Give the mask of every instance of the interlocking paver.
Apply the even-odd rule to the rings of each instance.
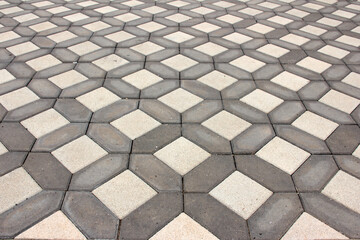
[[[0,238],[65,239],[70,238],[111,239],[155,239],[172,238],[197,239],[278,239],[313,238],[356,239],[360,237],[360,215],[357,195],[360,176],[360,69],[359,65],[360,27],[359,22],[360,4],[355,1],[323,0],[302,1],[288,0],[168,0],[164,1],[136,0],[65,0],[1,0],[0,8],[0,184],[3,190],[0,200]]]

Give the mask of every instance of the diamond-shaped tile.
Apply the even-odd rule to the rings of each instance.
[[[310,13],[297,9],[294,8],[290,10],[285,13],[301,18],[304,18],[306,16],[310,14]]]
[[[193,28],[206,33],[209,33],[214,31],[220,29],[220,27],[216,25],[209,23],[206,22],[198,24],[194,26],[191,27]]]
[[[112,55],[109,55],[94,61],[92,63],[104,70],[107,71],[109,71],[129,63],[127,60],[122,58],[115,54],[110,54]]]
[[[191,10],[191,11],[196,13],[204,15],[214,12],[215,10],[209,8],[203,7],[199,7],[197,8]]]
[[[84,1],[79,3],[75,3],[78,5],[83,7],[87,7],[95,5],[99,4],[98,3],[90,0],[91,1]]]
[[[217,18],[218,20],[232,24],[234,24],[243,20],[242,18],[229,14],[225,14],[227,15],[224,15],[220,17]]]
[[[94,10],[102,14],[106,14],[117,10],[119,10],[111,6],[106,6],[99,8],[98,8]]]
[[[276,16],[272,17],[266,20],[282,25],[286,25],[292,22],[293,22],[293,20],[283,17],[279,16]]]
[[[235,43],[240,44],[247,42],[253,39],[253,38],[247,36],[239,33],[232,33],[230,34],[223,37],[223,38],[227,40]]]
[[[165,18],[174,22],[181,23],[190,19],[192,19],[192,18],[186,15],[179,13],[177,13],[166,17]]]
[[[282,73],[271,79],[271,81],[282,86],[294,91],[298,91],[299,90],[310,82],[310,81],[304,78],[291,73],[286,71],[282,72]]]
[[[0,43],[12,40],[20,37],[21,36],[16,33],[12,31],[8,31],[6,32],[0,33]]]
[[[56,7],[45,10],[53,14],[63,13],[64,12],[72,10],[68,8],[63,6],[58,6],[60,7]]]
[[[56,25],[50,22],[45,22],[41,23],[30,26],[30,28],[37,32],[45,31],[53,28],[57,27]]]
[[[350,19],[356,16],[356,15],[357,14],[353,13],[347,11],[341,10],[337,10],[332,13],[333,14],[337,16],[346,18]]]
[[[327,138],[339,125],[336,123],[320,116],[309,111],[307,111],[304,113],[292,123],[292,125],[319,138],[323,140],[326,140]]]
[[[110,91],[103,87],[100,87],[90,92],[80,96],[75,99],[78,101],[88,108],[93,112],[94,112],[111,104],[121,99],[116,95]]]
[[[173,239],[198,239],[215,240],[219,239],[187,215],[185,213],[181,213],[180,215],[175,218],[152,237],[151,236],[150,240],[159,240],[172,238]]]
[[[52,152],[52,153],[61,163],[63,165],[72,173],[74,173],[80,170],[106,155],[108,153],[92,140],[88,136],[84,135],[74,140],[59,148]]]
[[[162,29],[167,27],[163,25],[156,22],[152,22],[154,21],[146,23],[145,23],[138,26],[139,28],[143,29],[143,30],[151,33]]]
[[[162,47],[156,44],[149,41],[147,42],[145,42],[132,47],[130,48],[132,49],[146,56],[147,56],[154,53],[164,49],[164,47]]]
[[[67,119],[66,119],[60,114],[55,110],[52,108],[48,110],[47,110],[36,115],[25,120],[21,121],[21,123],[34,137],[39,138],[64,126],[70,123]]]
[[[230,64],[234,66],[242,69],[248,72],[252,73],[264,66],[266,65],[265,63],[250,57],[246,56],[242,56],[230,62]]]
[[[238,80],[228,75],[218,71],[215,70],[205,75],[198,79],[197,80],[202,83],[207,85],[219,91],[220,91],[231,85],[237,81]]]
[[[360,214],[360,195],[358,194],[360,191],[360,180],[357,178],[341,170],[337,172],[337,173],[325,187],[322,192],[323,194],[336,201],[340,203],[354,211]]]
[[[177,43],[181,43],[189,40],[194,38],[195,37],[186,33],[180,32],[182,31],[178,31],[173,33],[172,33],[165,36],[163,37],[165,38],[172,41]]]
[[[15,78],[12,74],[5,69],[1,69],[0,72],[0,84],[1,84],[14,80]]]
[[[68,48],[70,50],[80,56],[82,56],[100,49],[101,48],[97,45],[89,41],[85,41],[87,42],[80,43],[72,46]]]
[[[128,33],[124,31],[118,31],[120,32],[116,32],[108,35],[105,35],[105,37],[117,43],[118,43],[131,39],[135,37],[133,34]]]
[[[229,50],[228,49],[217,44],[215,44],[211,42],[207,42],[207,43],[201,45],[194,48],[196,50],[208,55],[213,56],[217,55],[227,50]]]
[[[39,99],[39,97],[27,87],[23,87],[14,91],[4,94],[0,96],[0,103],[6,110],[10,111],[35,101]]]
[[[49,78],[49,80],[59,87],[59,88],[64,89],[66,88],[82,82],[88,79],[88,78],[78,72],[74,70],[70,70],[70,71],[65,72],[54,76]]]
[[[194,106],[203,101],[203,99],[181,88],[179,88],[159,98],[158,100],[169,106],[174,109],[180,113],[182,113]]]
[[[350,52],[339,48],[328,45],[325,46],[317,51],[327,55],[340,59],[341,59],[348,55]]]
[[[21,167],[10,172],[5,175],[0,177],[0,190],[1,194],[0,203],[0,214],[9,209],[20,203],[30,197],[38,193],[42,190],[38,185],[24,169]]]
[[[319,23],[329,26],[334,27],[335,27],[339,26],[342,22],[337,20],[325,17],[320,19],[316,22]]]
[[[49,54],[47,55],[30,60],[25,63],[28,65],[36,71],[40,71],[60,64],[63,63],[53,56]]]
[[[9,8],[4,8],[0,10],[1,13],[6,14],[10,14],[22,11],[24,10],[18,7],[11,7]]]
[[[127,82],[132,85],[141,90],[146,88],[150,86],[163,80],[162,78],[156,75],[145,69],[143,69],[141,70],[126,76],[122,78],[125,82]]]
[[[281,37],[280,40],[288,42],[292,44],[294,44],[300,46],[301,46],[306,43],[310,41],[310,39],[300,36],[293,34],[288,34],[288,35]]]
[[[360,88],[360,83],[359,78],[360,80],[360,74],[358,73],[352,72],[346,76],[342,81],[343,82],[350,85],[355,87]],[[0,75],[1,77],[1,73]]]
[[[233,6],[236,4],[224,1],[219,1],[213,4],[213,5],[224,8],[228,8]]]
[[[275,45],[273,44],[267,44],[257,49],[257,51],[261,52],[268,55],[278,58],[284,55],[289,52],[289,50]]]
[[[228,177],[212,190],[211,190],[209,194],[233,211],[243,218],[247,220],[272,194],[272,192],[258,183],[238,171],[236,171]]]
[[[143,2],[135,0],[132,0],[124,2],[121,3],[127,6],[132,7],[144,4]]]
[[[67,31],[62,31],[64,32],[61,32],[54,34],[48,36],[48,38],[57,43],[58,43],[72,39],[76,38],[78,36],[76,35],[71,32]]]
[[[210,154],[187,139],[182,136],[155,153],[154,156],[155,156],[177,172],[182,175],[184,175],[190,171],[198,165],[209,157],[210,157]]]
[[[98,22],[94,22],[89,24],[84,25],[83,27],[93,32],[99,31],[107,28],[111,27],[110,25],[101,21],[96,21]]]
[[[331,64],[327,63],[317,59],[311,57],[307,57],[295,64],[297,65],[310,70],[318,73],[322,73],[330,67],[331,67]]]
[[[299,166],[303,164],[310,155],[311,154],[286,141],[278,137],[275,137],[255,154],[261,158],[282,170],[291,175],[297,170]]]
[[[166,9],[156,6],[152,6],[144,9],[141,10],[147,12],[151,14],[156,14],[166,11]]]
[[[23,43],[9,47],[6,49],[9,51],[14,55],[17,56],[31,52],[39,49],[39,47],[34,44],[30,42],[27,42]]]
[[[24,22],[32,20],[39,18],[37,15],[30,13],[28,14],[26,14],[15,17],[13,19],[21,23]]]
[[[263,7],[270,9],[274,9],[280,6],[281,5],[269,2],[263,2],[257,5]]]
[[[260,10],[248,7],[249,8],[245,8],[238,11],[241,13],[243,13],[251,16],[255,16],[263,12],[264,11],[260,11]]]
[[[314,35],[319,36],[325,33],[326,31],[327,33],[327,30],[317,27],[309,25],[302,27],[300,30]]]
[[[263,24],[257,23],[251,26],[246,28],[247,29],[252,31],[257,32],[261,34],[266,34],[276,29],[273,28],[265,25]]]
[[[140,16],[139,18],[139,16],[132,13],[124,13],[126,14],[119,15],[115,17],[114,18],[119,20],[123,22],[128,22],[141,18]]]
[[[74,13],[76,14],[72,14],[64,17],[64,19],[65,19],[71,22],[75,22],[83,20],[89,18],[87,15],[80,13]]]
[[[357,99],[353,97],[347,95],[335,90],[331,90],[325,94],[319,101],[334,108],[349,114],[360,104],[360,100]]]
[[[307,3],[302,6],[308,8],[315,10],[319,10],[323,8],[324,8],[324,6],[317,4],[311,3]]]
[[[335,40],[336,41],[346,44],[353,46],[358,47],[360,46],[360,39],[353,37],[345,35],[344,35],[340,37]]]
[[[127,170],[125,171],[94,190],[93,192],[96,197],[119,218],[122,219],[124,218],[133,211],[149,200],[157,194],[151,187],[138,177],[130,171]]]
[[[248,122],[226,111],[221,111],[221,112],[210,118],[202,123],[202,125],[208,128],[223,137],[229,140],[230,141],[238,135],[244,131],[252,125]]]
[[[198,64],[198,62],[180,54],[177,55],[172,57],[165,60],[161,61],[161,63],[179,72],[187,69],[194,66],[194,65]]]
[[[136,110],[110,123],[112,125],[123,133],[131,139],[133,140],[143,135],[161,125],[161,123],[160,123],[142,111],[140,110]]]
[[[283,100],[262,90],[258,89],[255,89],[254,91],[239,100],[243,102],[266,113],[270,112],[282,103],[283,103]]]
[[[189,5],[190,3],[179,0],[175,1],[169,2],[166,4],[170,5],[180,8],[184,6]]]

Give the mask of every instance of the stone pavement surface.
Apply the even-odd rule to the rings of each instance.
[[[360,1],[316,0],[312,1],[296,0],[161,0],[157,1],[143,0],[0,0],[0,238],[37,239],[324,239],[360,239]]]

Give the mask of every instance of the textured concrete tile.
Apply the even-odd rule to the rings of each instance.
[[[8,150],[13,151],[29,151],[34,143],[35,139],[20,123],[1,123],[0,126],[0,141]]]
[[[283,102],[283,100],[266,92],[259,89],[254,90],[254,91],[239,100],[266,113],[269,113]]]
[[[24,87],[19,89],[0,96],[0,104],[1,104],[9,111],[13,110],[35,101],[39,99],[39,97],[27,87]]]
[[[289,124],[293,122],[296,119],[304,112],[305,112],[305,108],[303,104],[301,102],[297,101],[286,101],[280,106],[269,114],[269,117],[272,123],[281,124]]]
[[[160,101],[179,112],[180,113],[182,113],[188,109],[203,101],[201,98],[181,88],[179,88],[163,96],[158,99]],[[183,99],[187,99],[187,101],[183,101]]]
[[[91,116],[91,111],[90,111],[85,107],[77,101],[74,99],[58,99],[54,105],[54,109],[61,113],[64,116],[71,122],[88,122]]]
[[[115,239],[117,234],[118,226],[118,219],[107,209],[103,206],[99,200],[95,198],[93,194],[86,192],[67,192],[62,209],[77,226],[83,231],[84,235],[89,238],[104,239]]]
[[[27,152],[8,152],[1,155],[0,156],[0,175],[3,175],[21,166],[26,158]]]
[[[103,87],[101,87],[78,97],[75,99],[78,101],[88,108],[93,112],[95,112],[100,109],[105,107],[121,99],[119,97],[110,91]]]
[[[331,90],[323,96],[319,101],[323,103],[339,110],[345,112],[349,114],[360,104],[360,100],[357,99],[342,93],[335,90]]]
[[[360,143],[360,130],[358,126],[356,125],[342,125],[336,130],[334,132],[326,141],[326,142],[329,147],[329,148],[333,154],[351,154],[357,147]]]
[[[180,123],[181,121],[180,113],[171,108],[157,100],[149,100],[145,99],[140,101],[139,109],[150,115],[158,121],[162,123]]]

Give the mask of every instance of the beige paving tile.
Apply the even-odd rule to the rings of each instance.
[[[266,20],[276,23],[277,23],[281,25],[286,25],[294,21],[291,19],[279,16],[275,16],[273,17],[272,17]]]
[[[37,32],[45,31],[56,27],[58,26],[50,22],[44,22],[42,23],[41,23],[30,26],[30,28]]]
[[[263,7],[270,9],[274,9],[280,6],[281,6],[281,5],[269,2],[263,2],[257,5]]]
[[[94,195],[108,207],[118,218],[123,219],[134,210],[136,209],[149,200],[158,193],[128,169],[117,176],[113,178],[93,191]]]
[[[318,50],[318,52],[331,56],[336,58],[341,59],[348,55],[351,52],[335,47],[334,47],[330,45],[327,45]]]
[[[349,114],[360,104],[360,100],[335,90],[331,90],[325,94],[319,101],[323,103],[339,110],[345,112]]]
[[[0,33],[0,43],[12,40],[20,37],[21,36],[16,33],[12,31],[8,31],[6,32]]]
[[[47,6],[53,5],[54,3],[47,1],[40,1],[42,2],[38,2],[31,4],[34,6],[39,8]]]
[[[159,98],[158,100],[172,108],[181,113],[185,112],[185,111],[203,101],[203,99],[181,88],[179,88]]]
[[[296,171],[301,164],[303,164],[310,155],[311,154],[286,141],[278,137],[275,137],[256,153],[256,156],[260,157],[266,161],[282,170],[291,175]]]
[[[111,6],[106,6],[99,8],[98,8],[94,10],[102,14],[106,14],[114,11],[117,11],[118,9]]]
[[[224,73],[215,70],[203,76],[198,79],[197,80],[202,83],[211,87],[219,91],[220,91],[226,88],[236,82],[238,80]]]
[[[322,18],[317,21],[317,23],[320,23],[328,26],[335,27],[339,26],[342,22],[337,20],[325,17]]]
[[[263,11],[256,9],[248,7],[249,8],[245,8],[238,11],[241,13],[243,13],[251,16],[255,16],[263,12]]]
[[[21,15],[20,16],[14,17],[14,21],[15,20],[21,23],[24,22],[30,21],[35,19],[40,18],[36,15],[31,13],[27,14]]]
[[[127,6],[132,7],[144,4],[143,2],[135,0],[132,0],[124,2],[121,3]]]
[[[252,125],[248,122],[226,111],[222,111],[200,124],[208,128],[223,137],[229,140],[230,141],[238,135],[244,131]]]
[[[234,66],[242,69],[248,72],[252,73],[264,66],[267,65],[263,62],[258,60],[244,55],[230,62],[230,64]]]
[[[87,239],[72,222],[67,218],[63,212],[57,211],[48,217],[44,219],[35,225],[17,236],[15,239],[53,239],[74,240]]]
[[[143,69],[141,70],[126,76],[121,79],[124,80],[124,81],[136,87],[137,88],[142,90],[163,80],[162,78],[145,69]]]
[[[199,240],[215,240],[219,239],[211,233],[194,220],[184,213],[182,213],[175,218],[153,236],[149,239],[152,240],[175,239]]]
[[[135,37],[133,34],[128,33],[124,31],[118,31],[120,32],[116,32],[108,35],[105,35],[105,37],[117,43],[118,43],[131,39]]]
[[[83,75],[80,73],[74,70],[70,70],[70,71],[65,72],[54,76],[49,78],[49,80],[59,87],[59,88],[64,89],[87,80],[88,78]]]
[[[78,36],[76,35],[71,32],[67,31],[63,31],[63,32],[56,33],[48,36],[48,38],[57,43],[58,43],[72,39],[76,38]]]
[[[243,20],[244,19],[230,14],[225,14],[227,15],[224,15],[220,17],[217,18],[218,20],[232,24],[234,24]]]
[[[20,167],[0,177],[0,190],[1,194],[0,201],[0,214],[8,210],[18,204],[40,192],[42,190],[39,186],[24,169]]]
[[[232,33],[230,34],[223,37],[223,38],[227,40],[235,43],[240,44],[247,42],[253,39],[253,38],[250,37],[239,33]]]
[[[302,240],[323,239],[349,239],[340,233],[319,220],[309,214],[304,212],[298,219],[281,239],[282,240]]]
[[[331,67],[331,64],[325,62],[311,57],[307,57],[295,64],[297,65],[315,72],[318,73],[322,73],[330,67]]]
[[[0,156],[8,152],[7,148],[0,142]]]
[[[346,76],[342,81],[343,82],[350,85],[355,87],[360,88],[360,81],[357,79],[360,79],[360,74],[353,72],[352,72]]]
[[[332,14],[337,16],[345,18],[350,19],[356,16],[356,15],[357,14],[353,13],[347,11],[341,10],[337,10],[333,12],[332,13]]]
[[[277,97],[259,89],[254,90],[254,91],[239,100],[243,102],[266,113],[270,112],[284,102],[283,100]]]
[[[177,55],[172,57],[165,60],[161,61],[161,63],[179,72],[187,69],[197,64],[198,64],[198,62],[192,59],[187,57],[180,54]]]
[[[9,51],[14,55],[17,56],[24,54],[40,49],[39,47],[34,44],[30,42],[27,42],[23,43],[9,47],[6,49]]]
[[[94,64],[102,69],[106,71],[109,71],[119,67],[127,64],[129,61],[115,54],[111,54],[111,55],[106,56],[97,60],[93,61],[93,65]]]
[[[1,69],[0,72],[0,84],[1,84],[14,80],[15,78],[12,74],[5,69]]]
[[[88,7],[91,6],[96,5],[99,3],[92,1],[85,1],[83,2],[77,3],[77,5],[84,7]]]
[[[156,22],[149,22],[142,24],[137,27],[140,28],[150,33],[157,31],[161,29],[165,28],[167,27],[163,25]]]
[[[94,90],[78,97],[75,99],[78,101],[88,108],[92,111],[95,112],[100,109],[105,107],[121,99],[119,97],[110,91],[103,87]]]
[[[153,6],[146,8],[143,9],[141,10],[152,14],[156,14],[166,11],[166,9],[156,6]]]
[[[62,62],[53,56],[49,54],[47,55],[30,60],[25,63],[28,65],[36,71],[40,71],[57,65],[61,64]]]
[[[287,35],[280,38],[280,40],[288,42],[292,44],[294,44],[298,46],[301,46],[306,43],[310,41],[310,39],[297,35],[293,34],[287,34]]]
[[[101,21],[96,21],[98,22],[94,22],[89,24],[84,25],[83,27],[93,32],[99,31],[107,28],[111,27],[110,25]]]
[[[123,133],[131,139],[133,140],[143,135],[161,125],[162,124],[151,117],[147,114],[140,110],[136,110],[132,112],[110,123],[112,125]]]
[[[257,51],[261,52],[268,55],[278,58],[284,55],[289,52],[289,50],[275,45],[273,44],[267,44],[257,49]]]
[[[140,18],[139,16],[132,13],[124,13],[126,14],[122,14],[115,17],[114,18],[119,20],[123,22],[130,22],[132,21]]]
[[[252,31],[257,32],[261,34],[266,34],[276,29],[273,28],[260,23],[257,23],[251,26],[246,28],[247,29]]]
[[[181,43],[189,40],[195,38],[195,37],[189,34],[181,32],[182,31],[177,31],[179,32],[176,32],[169,34],[163,37],[165,38],[172,41],[177,43]]]
[[[18,7],[11,7],[9,8],[5,8],[0,10],[1,13],[6,14],[10,14],[22,11],[24,10]]]
[[[292,73],[285,71],[283,72],[270,80],[270,81],[280,85],[289,89],[293,91],[298,91],[310,82],[310,81],[302,77],[296,75]]]
[[[130,48],[146,56],[150,55],[151,54],[155,53],[164,49],[164,47],[162,47],[157,44],[153,43],[149,41],[148,42],[142,43],[132,47]]]
[[[336,173],[336,174],[325,187],[322,191],[323,194],[336,201],[342,204],[352,210],[360,214],[360,197],[359,193],[360,191],[360,180],[357,178],[341,170]]]
[[[74,173],[89,165],[107,154],[108,153],[86,135],[74,140],[59,148],[52,152],[52,153],[59,161],[63,165],[72,173]]]
[[[45,10],[53,14],[56,14],[64,12],[71,10],[72,9],[67,8],[63,6],[58,6],[60,7],[56,7],[49,9]]]
[[[346,44],[351,45],[357,47],[359,47],[360,45],[360,39],[345,35],[344,35],[340,37],[335,40],[336,41]]]
[[[326,31],[327,33],[327,30],[317,27],[309,25],[305,25],[307,26],[302,27],[300,30],[314,35],[319,36],[325,33]]]
[[[174,22],[181,23],[186,21],[192,19],[192,18],[186,15],[179,13],[177,13],[166,17],[165,18]]]
[[[223,1],[219,1],[213,4],[213,5],[224,8],[228,8],[233,6],[236,4],[232,3]]]
[[[207,33],[213,32],[214,31],[220,29],[220,27],[216,25],[209,23],[206,22],[198,24],[194,26],[191,27],[193,28],[200,31]]]
[[[319,10],[325,7],[323,6],[318,4],[312,3],[307,3],[302,6],[305,7],[315,10]]]
[[[191,10],[191,11],[196,13],[204,15],[214,12],[215,10],[209,8],[203,7],[199,7],[197,8]]]
[[[187,139],[183,137],[181,137],[159,150],[153,155],[162,161],[177,172],[182,175],[184,175],[190,171],[206,159],[211,156],[210,154],[195,144],[191,142]]]
[[[178,0],[176,1],[169,2],[166,4],[170,5],[180,8],[184,6],[189,5],[190,3],[183,1]]]
[[[360,159],[360,144],[355,150],[352,155]]]
[[[70,123],[67,119],[66,119],[60,114],[55,110],[52,108],[48,110],[47,110],[27,119],[21,121],[21,123],[34,137],[39,138],[64,126]]]
[[[204,44],[203,44],[194,48],[194,49],[203,53],[211,56],[215,56],[227,50],[229,50],[228,49],[217,44],[216,44],[209,42]]]
[[[87,42],[80,43],[72,46],[68,48],[70,50],[80,56],[82,56],[89,53],[93,52],[100,49],[101,48],[97,45],[89,41],[85,41]]]
[[[310,14],[310,13],[297,9],[294,8],[290,10],[285,13],[301,18],[304,18],[306,16]]]
[[[272,194],[272,192],[266,188],[256,182],[238,171],[235,171],[228,177],[212,190],[211,190],[209,194],[233,211],[246,220],[251,217],[251,216]]]
[[[39,97],[27,87],[24,87],[0,96],[0,102],[6,110],[10,111],[35,101],[39,99]]]
[[[309,111],[307,111],[304,113],[292,123],[292,125],[302,130],[323,140],[326,140],[331,133],[339,126],[338,124],[325,118],[313,113]]]

